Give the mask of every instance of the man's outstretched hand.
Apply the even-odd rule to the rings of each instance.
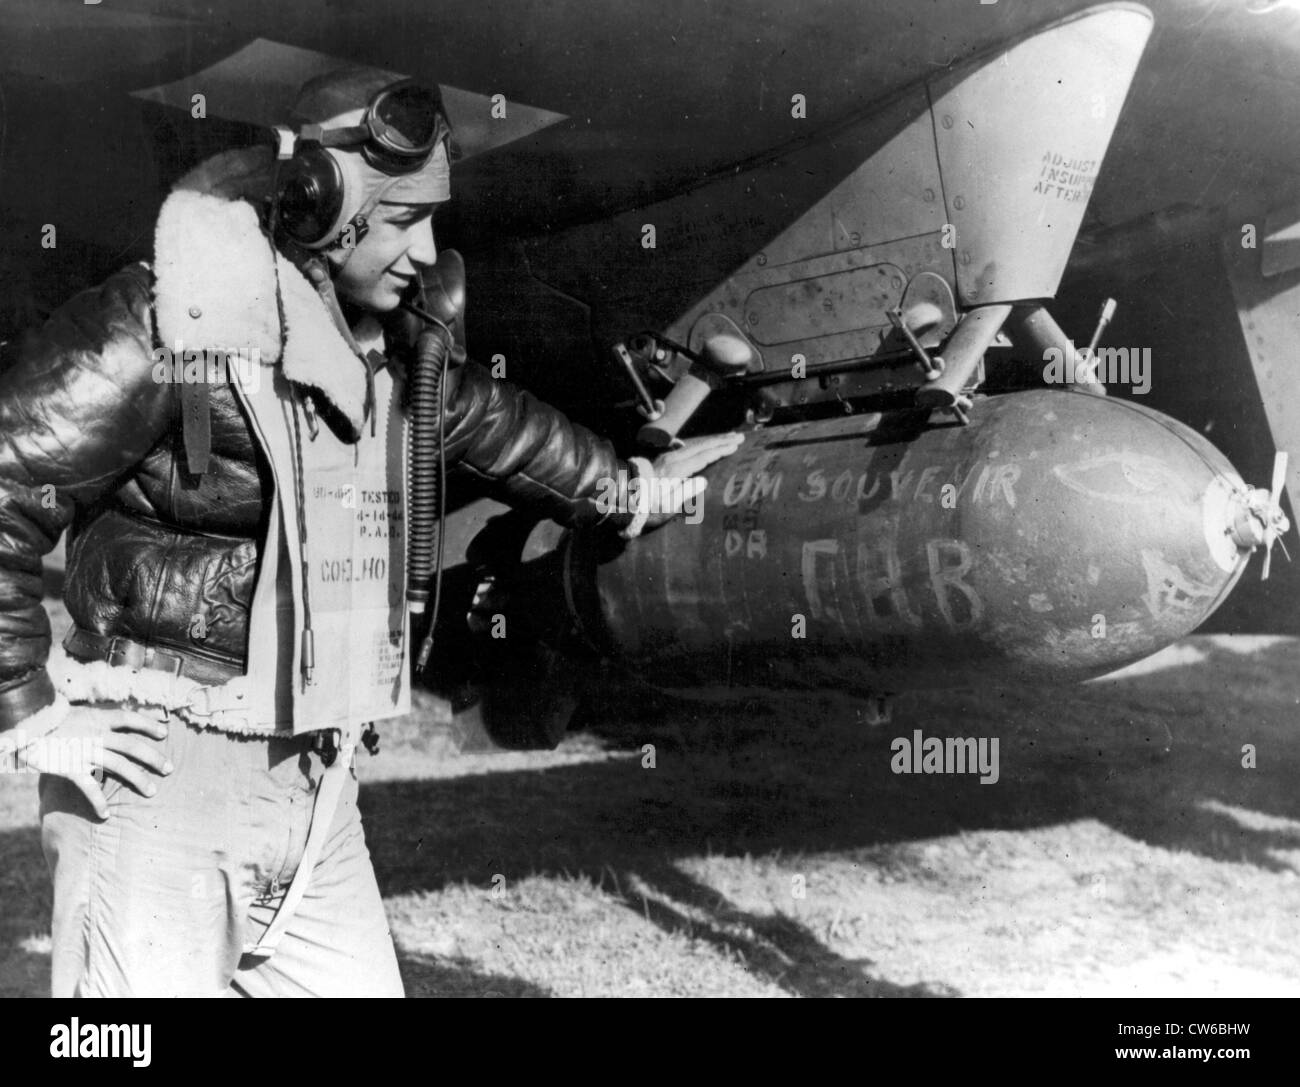
[[[707,487],[707,481],[698,474],[713,463],[736,452],[744,440],[744,435],[736,431],[724,434],[686,439],[679,448],[662,453],[651,462],[654,480],[670,484],[654,488],[657,495],[669,501],[653,503],[646,527],[655,527],[664,524],[686,510]]]

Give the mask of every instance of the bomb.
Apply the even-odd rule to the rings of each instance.
[[[568,606],[586,637],[657,685],[679,688],[835,689],[861,693],[1030,679],[1072,681],[1099,675],[1144,657],[1193,631],[1226,597],[1264,534],[1261,500],[1209,442],[1180,423],[1131,402],[1051,389],[977,399],[967,427],[915,412],[853,416],[767,428],[751,433],[738,454],[710,468],[699,524],[674,522],[615,551],[600,531],[582,531],[566,541],[562,558]]]

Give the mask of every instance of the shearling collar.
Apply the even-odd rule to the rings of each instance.
[[[247,202],[178,188],[165,200],[156,225],[154,262],[156,323],[161,346],[195,350],[258,351],[263,365],[280,364],[285,378],[313,388],[326,398],[352,426],[354,440],[360,435],[365,417],[366,370],[339,333],[316,290],[288,259],[276,252],[260,228],[255,208]]]

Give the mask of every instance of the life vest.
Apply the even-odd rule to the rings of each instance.
[[[270,462],[274,483],[267,536],[249,621],[248,670],[242,681],[246,710],[240,731],[307,731],[385,719],[410,712],[410,687],[407,654],[408,617],[405,598],[406,498],[406,419],[400,403],[401,388],[386,367],[375,375],[374,434],[368,425],[355,444],[341,440],[330,427],[309,417],[304,396],[273,366],[269,379],[250,383],[237,373],[234,385]],[[226,712],[239,714],[238,704]]]

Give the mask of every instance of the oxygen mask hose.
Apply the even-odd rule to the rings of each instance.
[[[425,613],[431,579],[433,583],[433,606],[417,661],[417,672],[425,669],[431,652],[440,598],[443,562],[443,524],[446,500],[445,408],[447,371],[456,347],[452,326],[464,310],[464,264],[456,250],[444,250],[431,270],[434,281],[427,286],[417,269],[417,293],[422,305],[409,298],[401,303],[401,308],[419,318],[427,326],[417,337],[415,357],[409,377],[410,417],[408,456],[408,609],[413,616]]]
[[[445,455],[443,444],[443,417],[444,385],[451,338],[446,326],[433,325],[421,333],[409,378],[410,394],[408,583],[407,600],[411,614],[424,614],[430,593],[430,582],[435,572],[435,559],[441,535],[440,514],[443,501],[442,471]]]

